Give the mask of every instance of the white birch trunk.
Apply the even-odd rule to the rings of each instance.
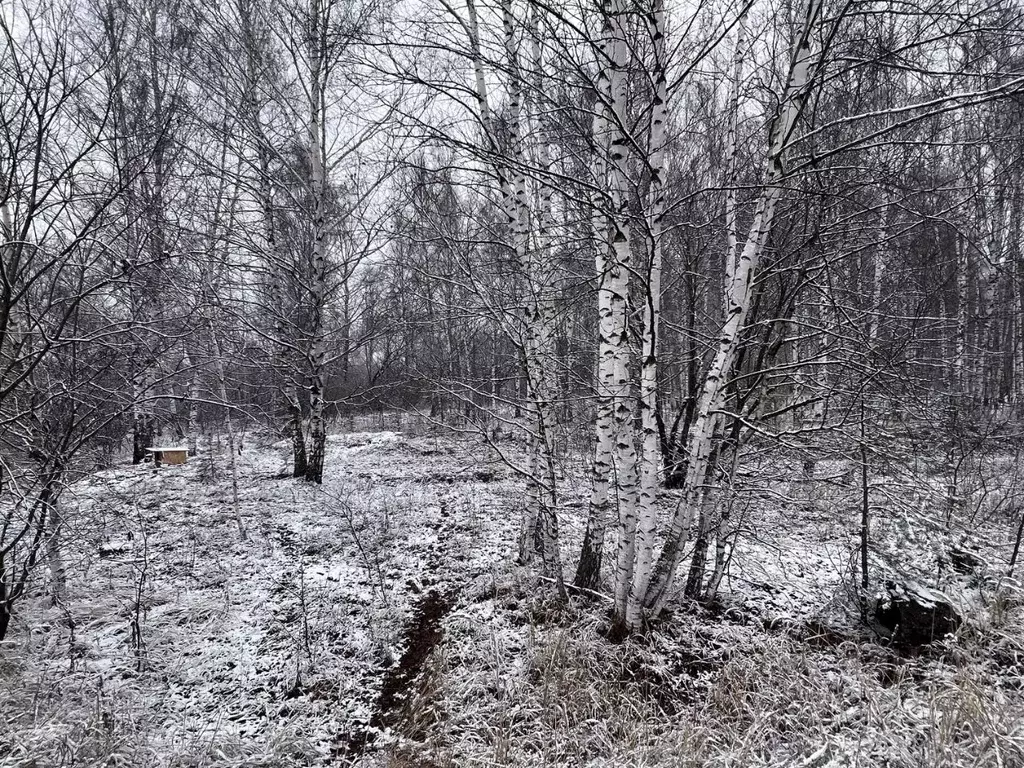
[[[245,119],[249,124],[256,146],[258,173],[259,177],[256,192],[262,218],[262,233],[266,252],[265,261],[271,273],[280,268],[275,217],[276,213],[271,184],[270,154],[261,119],[261,105],[256,99],[262,91],[257,36],[251,3],[239,0],[238,9],[245,49],[245,99],[242,105]],[[285,293],[282,287],[283,275],[272,275],[270,282],[270,311],[274,312],[276,345],[274,365],[280,373],[282,380],[282,394],[288,422],[288,434],[292,445],[293,477],[306,476],[308,462],[302,413],[298,390],[303,377],[295,356],[294,344],[288,338],[285,314]]]
[[[529,477],[526,503],[520,536],[520,562],[532,560],[532,552],[527,550],[534,545],[536,527],[543,524],[541,512],[545,494],[542,478],[546,476],[544,457],[542,424],[543,416],[538,397],[538,337],[536,319],[536,293],[529,246],[529,213],[526,177],[521,171],[512,167],[502,193],[507,208],[506,215],[509,221],[513,248],[524,278],[525,292],[523,299],[521,332],[523,349],[523,366],[526,384]],[[509,98],[509,141],[512,160],[522,155],[520,128],[522,116],[523,83],[514,35],[515,29],[510,0],[502,0],[501,7],[505,50],[509,72],[508,94]],[[542,557],[545,543],[541,540]]]
[[[1021,287],[1024,280],[1024,247],[1019,236],[1011,267],[1012,280],[1011,311],[1013,348],[1012,353],[1012,375],[1011,398],[1014,405],[1019,408],[1024,401],[1024,321],[1024,291]],[[1015,190],[1014,201],[1014,225],[1010,231],[1015,233],[1020,231],[1021,217],[1020,211],[1021,201],[1020,192]],[[1018,174],[1018,189],[1021,180]]]
[[[544,524],[542,513],[546,492],[543,478],[547,476],[544,450],[543,415],[539,394],[539,337],[537,323],[537,306],[536,283],[529,245],[529,209],[525,174],[512,167],[503,194],[506,202],[513,247],[524,278],[525,294],[523,298],[521,334],[523,347],[523,366],[526,383],[529,479],[520,540],[520,562],[527,562],[533,557],[528,548],[533,546],[536,526]],[[523,156],[520,129],[522,117],[523,84],[514,34],[515,26],[510,0],[502,0],[501,5],[505,51],[509,70],[509,142],[512,159]],[[543,534],[540,541],[542,558],[546,547]]]
[[[737,217],[737,207],[736,200],[738,192],[739,170],[737,159],[738,151],[739,102],[744,59],[745,25],[746,6],[738,19],[729,101],[729,126],[726,138],[725,154],[726,166],[724,184],[726,190],[725,209],[725,219],[727,242],[725,261],[725,282],[724,286],[725,302],[727,307],[732,281],[735,275],[738,246]]]
[[[739,172],[737,160],[738,145],[739,97],[743,66],[743,48],[745,33],[745,7],[738,21],[736,47],[734,51],[732,81],[730,85],[730,129],[727,137],[726,176],[724,183],[726,190],[725,216],[727,237],[724,271],[727,281],[725,287],[723,307],[728,311],[733,281],[737,274],[739,241],[736,200]],[[722,523],[721,507],[704,499],[701,503],[701,512],[699,516],[700,530],[694,549],[686,589],[688,595],[698,597],[702,585],[708,548],[712,537],[717,537],[719,547],[725,547],[721,529]]]
[[[467,28],[473,61],[475,89],[481,121],[496,175],[514,250],[526,283],[521,334],[521,344],[526,387],[529,445],[528,463],[530,475],[520,537],[520,560],[530,559],[535,530],[540,530],[543,575],[553,579],[559,596],[565,595],[559,546],[552,436],[553,425],[541,364],[545,340],[538,294],[537,266],[529,248],[529,203],[526,177],[520,169],[524,163],[524,153],[520,135],[524,85],[520,69],[511,0],[504,0],[500,3],[509,76],[508,84],[510,144],[513,162],[505,163],[499,155],[490,109],[479,36],[479,21],[474,0],[467,0],[468,21]]]
[[[606,353],[613,341],[604,335],[605,327],[599,323],[599,347],[595,375],[596,381],[597,407],[595,429],[596,434],[591,491],[588,514],[588,521],[574,583],[577,588],[594,590],[599,586],[603,555],[605,533],[611,510],[610,495],[611,479],[614,466],[615,424],[614,418],[615,392],[611,354]],[[608,271],[607,265],[611,232],[606,191],[608,158],[611,134],[607,108],[612,98],[608,67],[604,64],[610,57],[612,37],[610,25],[606,17],[602,22],[602,37],[600,54],[597,58],[597,100],[594,107],[593,128],[593,162],[592,233],[598,289],[598,318],[603,317],[610,312],[605,306],[607,294],[601,290]]]
[[[288,413],[289,429],[292,446],[293,462],[293,477],[304,477],[307,470],[307,457],[304,426],[302,415],[301,403],[298,392],[298,387],[294,379],[285,383],[284,394]],[[285,374],[293,377],[297,374],[293,371],[289,371]]]
[[[14,244],[15,238],[13,217],[10,202],[12,196],[9,190],[5,189],[0,207],[0,260],[0,267],[4,272],[4,281],[6,285],[4,291],[5,305],[13,302],[15,288],[14,261],[16,250]],[[6,360],[2,365],[2,372],[14,380],[20,371],[23,358],[22,334],[18,318],[20,306],[7,306],[0,327],[0,361]],[[6,179],[6,169],[0,164],[0,179]],[[8,386],[8,381],[0,379],[0,386],[4,387]]]
[[[656,615],[663,607],[686,544],[693,520],[703,501],[712,448],[722,420],[726,386],[738,353],[740,338],[751,303],[753,279],[771,229],[777,203],[782,193],[786,173],[784,156],[797,120],[803,109],[815,62],[811,41],[821,12],[821,0],[809,0],[792,60],[786,87],[771,133],[764,186],[760,194],[745,244],[739,256],[729,293],[726,321],[720,333],[716,352],[702,388],[686,448],[687,466],[682,497],[675,511],[669,531],[644,601],[646,608]]]
[[[974,239],[959,244],[963,251],[958,253],[958,303],[963,297],[963,306],[970,307],[973,299],[975,322],[971,323],[964,310],[958,309],[957,339],[963,330],[963,359],[960,368],[961,396],[969,398],[974,404],[990,403],[997,378],[993,373],[993,359],[996,355],[998,331],[993,320],[998,281],[1003,259],[1002,249],[1005,209],[1002,191],[995,189],[999,170],[995,159],[986,153],[980,136],[969,128],[961,160],[965,167],[973,170],[973,177],[965,180],[973,189]],[[983,108],[972,115],[979,124],[989,117]],[[960,270],[960,262],[964,262],[964,270]]]
[[[657,419],[658,397],[658,351],[661,308],[662,234],[663,229],[666,126],[668,118],[668,108],[665,13],[664,0],[655,0],[653,11],[646,19],[654,50],[653,75],[655,90],[651,113],[649,158],[650,168],[649,212],[650,260],[647,284],[641,357],[640,400],[642,428],[642,449],[640,462],[635,559],[624,619],[626,628],[633,629],[640,624],[642,604],[650,579],[657,522],[657,493],[661,461]]]
[[[1002,190],[997,188],[993,193],[994,199],[989,203],[988,188],[997,187],[996,174],[993,170],[993,178],[986,184],[983,178],[979,191],[983,206],[983,247],[984,257],[981,261],[979,279],[980,288],[979,309],[980,326],[978,332],[980,359],[975,395],[978,401],[994,407],[999,401],[999,327],[996,321],[996,312],[999,290],[1006,264],[1006,252],[1007,208]]]
[[[952,364],[952,386],[954,399],[959,399],[968,393],[967,370],[968,317],[969,305],[969,254],[968,247],[960,236],[956,238],[957,261],[957,307],[956,330],[954,341],[954,352]]]
[[[946,518],[947,526],[958,514],[960,507],[958,472],[959,461],[957,447],[956,433],[960,428],[958,423],[965,401],[972,393],[970,367],[967,353],[969,329],[968,319],[969,305],[969,271],[970,265],[969,246],[959,234],[956,239],[957,259],[957,311],[956,332],[951,375],[952,382],[951,395],[948,406],[948,430],[946,452]]]
[[[553,221],[552,189],[547,177],[551,166],[550,147],[540,102],[543,94],[544,76],[544,61],[539,8],[533,7],[531,18],[531,30],[533,38],[534,96],[532,100],[535,145],[540,178],[536,183],[538,190],[536,244],[530,263],[530,273],[534,280],[535,313],[532,319],[536,336],[534,363],[536,380],[537,424],[541,454],[538,458],[544,466],[545,498],[542,508],[545,514],[545,546],[555,549],[547,557],[561,569],[557,523],[557,504],[555,462],[557,420],[555,408],[557,389],[555,344],[557,287],[551,240]]]
[[[721,517],[717,532],[714,568],[704,595],[705,600],[713,600],[716,596],[720,587],[729,559],[727,552],[727,539],[730,533],[725,528],[726,523],[731,515],[734,496],[734,486],[740,458],[740,446],[734,444],[728,484],[724,494],[725,510]]]
[[[610,56],[607,63],[609,74],[611,127],[609,188],[611,201],[611,236],[605,274],[601,285],[600,348],[613,398],[615,487],[619,513],[613,613],[617,617],[625,617],[635,557],[635,537],[637,522],[637,462],[628,366],[630,357],[627,333],[627,309],[631,260],[631,236],[629,216],[628,139],[624,129],[627,124],[627,73],[630,57],[627,35],[629,6],[624,0],[611,0],[605,8],[611,34]]]
[[[537,248],[530,248],[531,220],[527,179],[522,169],[527,160],[522,134],[525,83],[521,69],[515,35],[516,24],[512,12],[511,0],[501,2],[505,46],[509,72],[510,143],[515,165],[512,177],[512,212],[514,216],[514,240],[526,291],[523,310],[524,356],[533,461],[533,475],[528,501],[535,508],[527,510],[524,520],[525,525],[539,526],[544,576],[554,579],[559,594],[564,594],[559,546],[556,483],[554,467],[554,420],[550,374],[550,346],[553,341],[553,331],[550,327],[554,311],[550,278],[550,258],[545,261],[548,232],[539,220]],[[524,530],[523,539],[528,540],[531,530]],[[538,220],[543,218],[545,212],[539,211]]]
[[[874,349],[878,338],[880,326],[883,281],[886,267],[886,260],[888,232],[887,219],[892,210],[891,202],[887,201],[883,206],[880,215],[880,228],[879,237],[874,251],[871,302],[870,312],[868,322],[868,340],[870,349]]]

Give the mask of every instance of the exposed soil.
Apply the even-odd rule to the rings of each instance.
[[[371,718],[366,726],[349,735],[345,744],[338,752],[347,757],[355,757],[367,751],[381,733],[398,725],[406,713],[405,708],[416,688],[416,684],[431,653],[443,638],[442,620],[454,605],[453,597],[431,589],[418,601],[411,618],[404,630],[405,650],[398,664],[386,672]]]

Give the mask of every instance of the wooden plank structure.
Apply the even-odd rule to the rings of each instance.
[[[163,463],[170,465],[179,465],[187,463],[188,451],[186,447],[180,446],[162,446],[158,447],[154,446],[146,449],[153,457],[154,466],[159,466]]]

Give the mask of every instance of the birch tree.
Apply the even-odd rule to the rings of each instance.
[[[290,440],[293,475],[318,484],[323,480],[327,425],[327,383],[336,362],[352,354],[348,315],[335,326],[337,305],[351,306],[350,292],[356,267],[376,245],[360,243],[359,214],[372,209],[367,204],[391,171],[387,148],[377,135],[387,115],[364,93],[362,45],[375,24],[377,5],[319,0],[270,8],[239,0],[235,13],[222,21],[226,33],[236,40],[243,65],[229,70],[223,83],[213,84],[222,98],[242,100],[238,124],[242,131],[237,151],[241,153],[240,184],[257,206],[259,238],[245,236],[245,243],[260,259],[254,272],[260,282],[262,316],[245,320],[269,345]],[[334,345],[334,331],[339,330],[345,341]],[[368,161],[369,151],[379,151],[381,157]]]
[[[628,563],[632,570],[627,571],[621,562],[617,573],[616,616],[627,627],[636,627],[640,624],[642,603],[650,578],[658,519],[657,502],[661,465],[658,425],[658,362],[661,309],[661,282],[665,197],[664,184],[668,113],[668,75],[666,41],[666,14],[663,0],[655,0],[652,11],[646,18],[653,51],[651,74],[653,89],[649,135],[649,209],[647,226],[649,261],[646,277],[640,380],[640,404],[642,437],[634,563]]]
[[[751,306],[753,280],[771,230],[778,202],[783,193],[787,177],[786,155],[799,117],[803,110],[816,69],[820,66],[822,52],[814,50],[814,41],[819,29],[822,6],[821,0],[810,0],[804,11],[794,48],[788,75],[777,113],[772,124],[762,187],[748,232],[730,283],[726,321],[720,333],[716,351],[701,392],[686,448],[687,468],[681,499],[672,517],[670,528],[644,598],[644,607],[656,614],[665,603],[677,567],[682,557],[692,523],[703,502],[713,443],[722,423],[722,409],[726,385],[736,360],[741,335]]]
[[[599,5],[600,46],[597,52],[597,100],[594,108],[593,141],[594,212],[592,220],[598,287],[597,413],[594,464],[588,521],[574,586],[591,590],[598,586],[602,564],[605,533],[613,507],[610,492],[614,476],[616,489],[624,494],[617,504],[623,515],[618,569],[631,570],[632,531],[635,527],[635,457],[630,417],[627,328],[627,308],[631,255],[627,161],[629,143],[626,132],[626,69],[629,58],[627,31],[628,10],[625,4],[615,0]]]
[[[474,0],[467,0],[466,32],[468,37],[478,118],[484,144],[481,150],[489,159],[497,184],[511,248],[523,274],[524,293],[520,325],[513,333],[521,348],[527,389],[528,435],[527,496],[520,534],[520,559],[527,562],[532,556],[535,532],[539,532],[543,574],[554,581],[556,592],[565,595],[558,534],[557,491],[553,459],[554,419],[549,370],[553,333],[550,301],[552,272],[549,264],[542,264],[538,255],[547,249],[548,204],[543,202],[540,214],[539,248],[531,248],[531,216],[527,180],[523,168],[529,164],[522,135],[523,103],[526,86],[516,32],[518,27],[511,0],[503,0],[500,6],[508,99],[507,149],[499,145],[499,133],[492,112],[484,65],[480,20]],[[535,53],[535,66],[543,67],[542,53],[540,47]],[[542,163],[547,149],[541,148]]]
[[[318,483],[322,482],[326,434],[324,418],[324,348],[323,331],[327,281],[326,233],[326,210],[327,182],[325,164],[326,144],[325,125],[326,58],[330,18],[327,12],[332,6],[321,8],[321,0],[311,0],[308,21],[308,80],[306,87],[309,96],[308,139],[310,150],[310,173],[313,229],[311,302],[313,310],[313,322],[310,330],[309,355],[310,450],[305,479]]]

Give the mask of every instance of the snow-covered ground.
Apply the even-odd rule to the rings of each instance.
[[[1,657],[5,723],[0,728],[0,753],[10,765],[32,765],[31,759],[64,753],[77,766],[103,755],[120,755],[123,764],[248,764],[259,755],[269,765],[326,763],[370,714],[382,673],[401,654],[402,630],[417,596],[431,588],[453,592],[509,559],[518,490],[503,468],[479,461],[479,448],[430,437],[409,441],[392,431],[332,436],[328,450],[329,478],[321,488],[284,476],[287,445],[249,446],[236,459],[239,482],[237,518],[227,457],[199,458],[182,467],[118,466],[76,483],[65,500],[68,588],[61,606],[42,596],[23,603]]]
[[[35,596],[21,603],[9,639],[0,649],[0,764],[7,766],[301,766],[354,764],[408,766],[518,765],[671,766],[1024,766],[1024,643],[1019,609],[1008,592],[992,592],[985,618],[971,623],[959,638],[909,660],[858,637],[843,625],[853,532],[852,516],[828,511],[835,500],[819,499],[796,517],[765,499],[735,513],[744,530],[716,611],[682,607],[646,637],[613,646],[601,637],[605,606],[600,601],[553,604],[530,570],[513,565],[522,483],[484,446],[469,439],[380,431],[331,436],[322,488],[286,476],[288,445],[249,443],[237,458],[238,504],[226,455],[209,451],[182,467],[120,466],[85,477],[66,496],[66,595],[55,605],[42,567]],[[585,517],[585,473],[572,467],[565,478],[565,553],[574,552]],[[800,631],[818,620],[837,625],[844,633],[819,639]]]

